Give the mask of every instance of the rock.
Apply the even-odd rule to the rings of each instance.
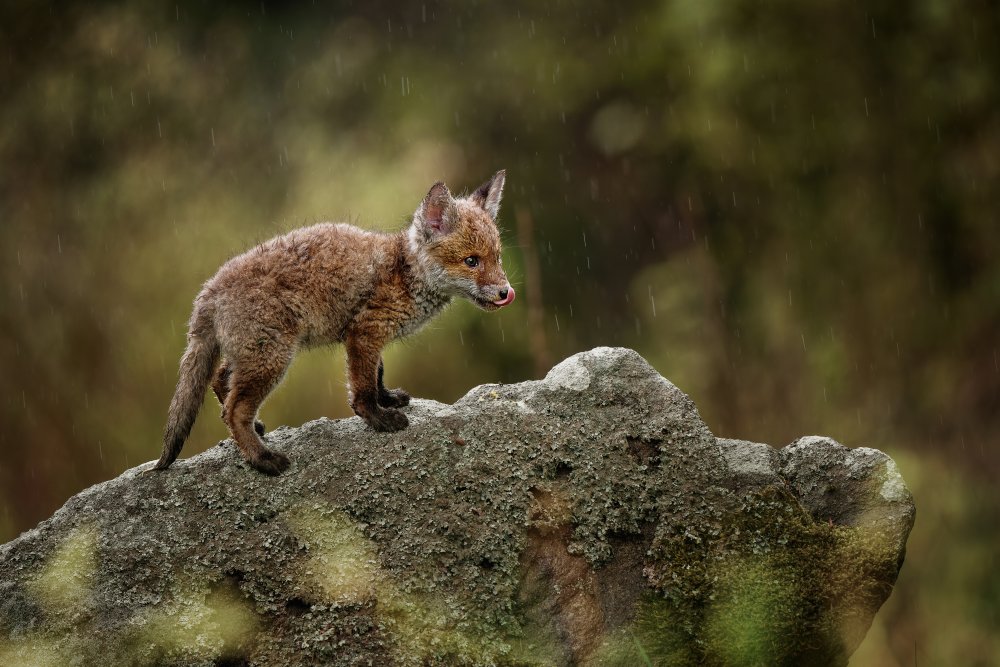
[[[72,497],[54,516],[0,549],[0,664],[515,665],[846,664],[895,582],[914,515],[912,499],[890,458],[872,449],[848,449],[826,438],[803,438],[780,450],[743,441],[714,438],[691,400],[631,350],[600,348],[565,359],[541,381],[476,387],[452,406],[417,399],[407,410],[411,427],[394,435],[370,432],[358,418],[316,421],[267,434],[268,444],[293,459],[288,473],[271,479],[248,468],[229,441],[160,473],[141,474],[139,467]]]

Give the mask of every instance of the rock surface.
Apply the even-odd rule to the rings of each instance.
[[[417,399],[407,410],[411,426],[400,434],[374,434],[358,418],[317,421],[268,433],[267,444],[289,455],[294,465],[281,478],[264,477],[246,466],[230,441],[154,475],[132,470],[76,495],[53,517],[0,548],[0,664],[525,665],[846,664],[895,582],[914,515],[913,502],[892,460],[874,449],[847,449],[827,438],[805,437],[782,449],[712,436],[690,399],[631,350],[600,348],[565,359],[541,381],[477,387],[452,406]]]

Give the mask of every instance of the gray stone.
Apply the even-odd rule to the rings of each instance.
[[[891,459],[873,449],[848,449],[826,438],[804,438],[783,449],[712,436],[689,398],[629,349],[600,348],[565,359],[541,381],[476,387],[452,406],[419,399],[406,409],[411,426],[400,434],[374,434],[358,418],[317,421],[268,433],[267,444],[291,457],[293,467],[276,479],[250,470],[229,441],[160,473],[142,474],[139,467],[76,495],[50,519],[0,548],[0,664],[518,665],[845,664],[894,584],[915,513],[911,498]]]

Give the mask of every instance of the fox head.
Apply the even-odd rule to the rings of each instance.
[[[410,249],[431,285],[443,293],[466,298],[484,310],[494,310],[512,303],[516,295],[502,267],[500,237],[496,222],[505,179],[505,171],[501,170],[468,197],[453,198],[443,181],[433,185],[415,212],[408,238]]]

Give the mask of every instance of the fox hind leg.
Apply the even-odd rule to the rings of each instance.
[[[268,449],[263,443],[256,427],[257,411],[271,390],[280,382],[291,360],[292,352],[290,347],[286,349],[264,351],[250,363],[231,366],[228,385],[229,390],[224,401],[223,418],[243,456],[252,467],[267,475],[277,475],[287,469],[289,461],[285,455]]]
[[[212,382],[212,388],[220,404],[224,406],[229,390],[229,384],[232,370],[227,361],[223,360],[218,369]],[[265,433],[265,425],[260,421],[255,419],[254,424],[254,430],[259,436],[263,437]],[[225,422],[225,414],[223,409],[222,417]]]
[[[386,389],[383,383],[384,363],[380,357],[377,375],[378,404],[383,407],[392,408],[404,407],[409,404],[411,397],[404,389],[398,388],[390,390]]]

